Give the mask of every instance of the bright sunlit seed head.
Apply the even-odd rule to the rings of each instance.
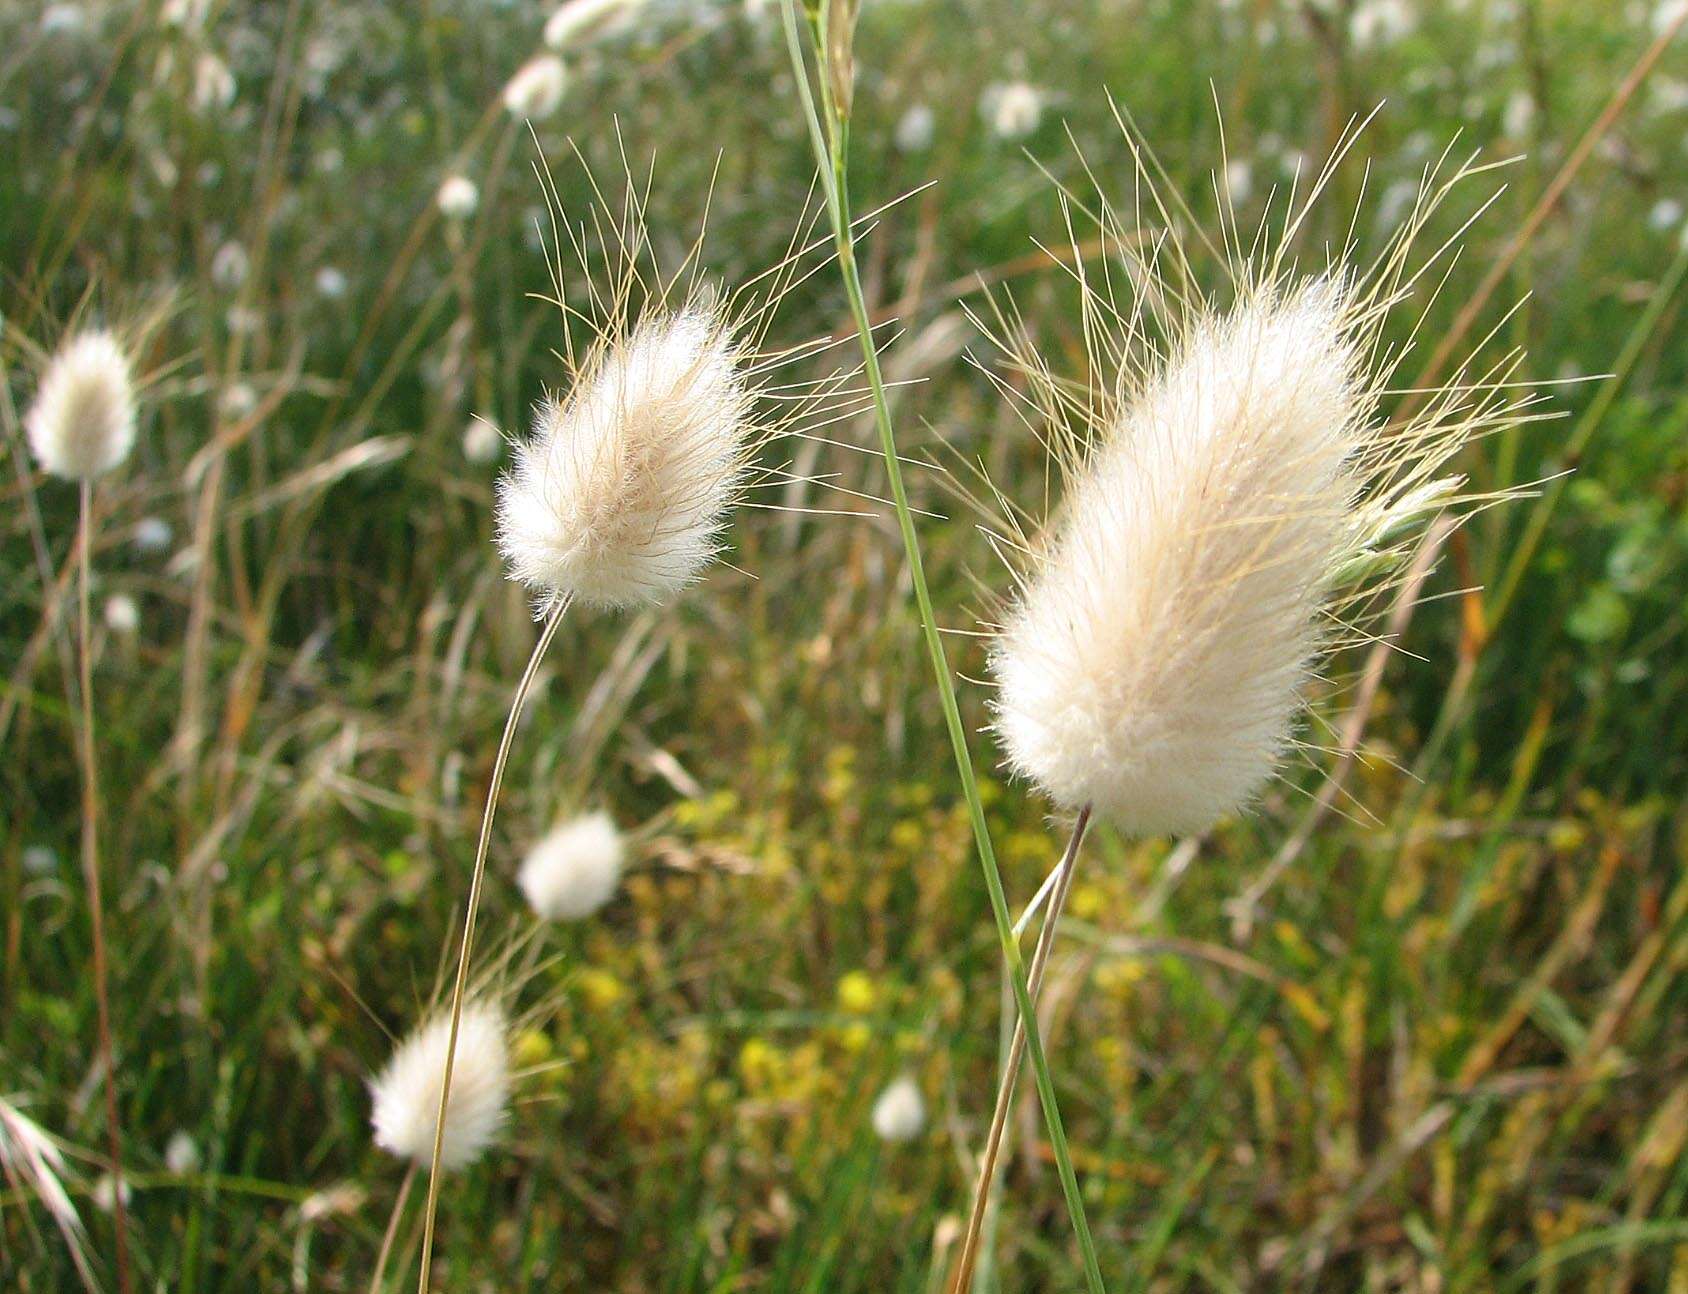
[[[442,1168],[453,1169],[469,1164],[482,1153],[505,1121],[510,1084],[507,1022],[500,1008],[484,1002],[469,1002],[463,1007],[446,1112],[441,1158]],[[376,1144],[395,1155],[427,1167],[431,1160],[450,1032],[449,1013],[430,1018],[399,1046],[381,1073],[371,1082],[373,1131]]]
[[[48,362],[25,422],[32,453],[47,472],[70,479],[90,479],[113,469],[127,457],[135,440],[136,400],[130,360],[117,338],[109,331],[89,331],[71,337]]]
[[[512,77],[503,90],[503,101],[507,110],[516,118],[537,121],[551,116],[560,105],[567,86],[567,72],[561,59],[551,54],[540,54],[529,60]]]
[[[728,512],[744,487],[753,440],[752,398],[732,331],[717,308],[698,297],[678,310],[647,315],[625,335],[608,337],[584,367],[567,397],[540,405],[532,437],[514,449],[514,465],[499,483],[497,536],[510,576],[536,590],[543,605],[565,595],[602,608],[661,602],[695,580],[719,550]]]
[[[1350,511],[1359,485],[1352,466],[1370,407],[1339,284],[1323,279],[1289,295],[1267,292],[1224,317],[1205,320],[1139,395],[1073,483],[1047,558],[1011,610],[992,662],[999,689],[996,723],[1011,766],[1069,809],[1088,804],[1130,831],[1146,835],[1199,830],[1256,795],[1282,756],[1322,632],[1319,611],[1336,564],[1352,549]]]
[[[924,1128],[926,1116],[925,1104],[919,1086],[912,1077],[902,1076],[890,1083],[876,1099],[871,1112],[871,1123],[874,1131],[882,1140],[893,1143],[907,1142],[917,1137]]]
[[[1027,344],[1006,342],[1044,417],[1066,481],[1060,508],[1031,539],[1012,522],[1006,547],[1019,552],[1018,589],[1002,617],[991,656],[996,730],[1009,767],[1069,811],[1088,806],[1133,835],[1197,832],[1255,800],[1295,745],[1310,685],[1333,646],[1358,640],[1385,581],[1424,539],[1427,518],[1482,500],[1463,494],[1463,479],[1442,469],[1473,438],[1517,421],[1536,397],[1509,392],[1520,356],[1508,353],[1480,378],[1462,373],[1385,420],[1380,406],[1400,354],[1382,344],[1382,323],[1424,271],[1408,267],[1414,235],[1463,170],[1447,183],[1424,191],[1377,261],[1362,273],[1340,258],[1320,275],[1297,274],[1286,251],[1233,250],[1231,305],[1224,309],[1157,276],[1153,236],[1135,240],[1111,209],[1103,218],[1104,240],[1122,249],[1132,302],[1080,280],[1092,368],[1109,376],[1085,388],[1055,379]],[[1285,220],[1293,232],[1307,210],[1292,203]]]
[[[621,876],[625,852],[624,839],[607,813],[598,812],[575,818],[556,827],[532,847],[519,872],[518,883],[536,914],[544,920],[579,921],[597,912],[613,897]]]

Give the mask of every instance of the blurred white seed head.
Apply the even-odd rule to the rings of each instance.
[[[164,1155],[165,1166],[171,1172],[177,1174],[187,1174],[197,1171],[201,1164],[200,1150],[194,1138],[187,1131],[179,1129],[168,1138]]]
[[[132,636],[138,629],[140,621],[139,608],[134,598],[127,594],[118,593],[110,597],[104,605],[103,616],[107,627],[114,633],[124,637]]]
[[[871,1121],[874,1131],[882,1140],[893,1143],[907,1142],[918,1136],[925,1126],[926,1114],[925,1104],[919,1086],[911,1076],[903,1076],[896,1079],[885,1088],[876,1100],[871,1110]]]
[[[621,876],[625,853],[624,839],[607,813],[598,812],[578,817],[556,827],[533,846],[520,868],[518,883],[535,913],[544,920],[578,921],[595,913],[613,897]]]
[[[233,240],[222,244],[213,255],[210,267],[210,275],[214,285],[225,291],[234,291],[246,281],[250,267],[249,255],[241,244]]]
[[[587,36],[600,35],[613,28],[621,28],[642,4],[642,0],[567,0],[551,14],[543,30],[543,42],[552,49],[561,50]]]
[[[317,271],[314,282],[317,292],[327,300],[338,300],[345,296],[349,288],[349,282],[345,273],[336,266],[323,266]]]
[[[470,463],[487,464],[496,460],[500,455],[504,446],[504,439],[498,428],[485,418],[475,417],[470,419],[463,433],[462,448],[465,457]]]
[[[194,65],[191,103],[196,112],[206,115],[227,110],[233,103],[237,88],[234,76],[224,61],[215,54],[208,51],[197,57]]]
[[[103,1173],[94,1181],[90,1193],[90,1197],[95,1206],[103,1212],[110,1213],[115,1211],[119,1197],[126,1208],[132,1200],[132,1188],[128,1182],[114,1177],[109,1173]]]
[[[894,143],[900,151],[912,153],[923,152],[931,146],[935,133],[935,115],[930,106],[924,103],[916,103],[907,109],[897,123],[894,133]]]
[[[542,54],[529,60],[512,77],[503,90],[503,101],[506,108],[513,116],[537,121],[550,116],[560,105],[567,86],[567,73],[562,60],[554,55]]]
[[[464,1166],[480,1156],[505,1121],[510,1087],[507,1022],[500,1008],[484,1002],[469,1002],[463,1007],[444,1125],[441,1164],[446,1170]],[[449,1013],[430,1018],[399,1046],[381,1073],[371,1082],[373,1131],[376,1144],[395,1155],[426,1166],[431,1159],[450,1031]]]
[[[134,442],[137,412],[131,363],[121,343],[111,332],[100,330],[79,333],[66,341],[47,363],[25,422],[31,450],[41,466],[52,474],[71,479],[89,479],[111,470],[126,458]]]
[[[37,844],[26,847],[22,853],[21,860],[24,871],[33,876],[41,876],[50,875],[58,869],[58,856],[51,847]]]
[[[981,111],[992,131],[1004,140],[1017,140],[1032,134],[1040,124],[1044,105],[1044,93],[1024,80],[988,87],[981,98]]]
[[[221,390],[218,399],[218,408],[221,416],[231,421],[237,421],[244,418],[256,408],[258,400],[257,392],[250,383],[237,380]]]
[[[610,335],[594,350],[566,397],[540,404],[532,438],[515,446],[513,467],[499,482],[497,539],[511,576],[537,591],[543,606],[564,595],[604,608],[662,601],[696,579],[719,550],[728,512],[743,490],[755,436],[751,394],[733,333],[719,308],[696,297],[681,309],[648,314],[625,334]]]
[[[444,180],[437,191],[436,202],[442,214],[452,220],[463,220],[472,215],[478,206],[479,194],[477,185],[471,179],[455,173]]]

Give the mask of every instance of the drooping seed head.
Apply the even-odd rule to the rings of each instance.
[[[131,363],[116,335],[99,329],[77,334],[61,346],[45,367],[33,404],[26,415],[26,428],[32,452],[42,467],[52,474],[75,480],[91,479],[119,465],[128,456],[135,438],[137,410]]]
[[[597,912],[613,897],[621,876],[625,847],[621,834],[607,813],[598,812],[575,818],[556,827],[533,846],[519,871],[518,882],[535,913],[544,920],[569,921],[581,920]]]
[[[485,1002],[469,1002],[463,1006],[444,1124],[440,1164],[447,1170],[464,1166],[480,1156],[505,1121],[510,1087],[508,1027],[502,1010]],[[426,1167],[431,1161],[450,1032],[449,1013],[430,1018],[399,1046],[381,1073],[371,1082],[373,1131],[376,1144],[395,1155]]]
[[[497,532],[510,576],[536,590],[543,606],[567,596],[601,608],[660,602],[695,580],[719,550],[728,512],[744,487],[753,441],[752,398],[731,330],[716,307],[696,299],[678,310],[648,315],[626,334],[606,338],[565,397],[540,404],[532,437],[515,447],[513,468],[499,482]]]

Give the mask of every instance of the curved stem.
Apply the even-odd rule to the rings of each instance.
[[[571,601],[561,596],[549,614],[513,696],[493,767],[479,835],[453,989],[448,1043],[437,1112],[426,1199],[419,1283],[420,1294],[427,1294],[438,1192],[439,1172],[449,1092],[477,916],[495,810],[514,734],[534,677]]]
[[[966,1294],[970,1290],[986,1213],[991,1195],[999,1153],[1026,1044],[1026,1023],[1023,1017],[1017,1019],[1005,1066],[1002,1071],[988,1139],[981,1160],[971,1213],[952,1289],[952,1294]],[[1080,812],[1065,850],[1052,876],[1053,888],[1048,912],[1040,931],[1029,973],[1030,998],[1035,1009],[1059,921],[1069,893],[1082,841],[1088,828],[1092,809],[1088,804]]]
[[[108,1151],[113,1181],[113,1218],[115,1229],[115,1262],[119,1291],[128,1294],[129,1282],[121,1141],[110,1016],[107,956],[97,840],[98,799],[97,768],[92,707],[90,605],[90,552],[93,534],[91,480],[80,481],[80,518],[78,542],[78,644],[82,740],[82,822],[81,861],[90,909],[93,973],[100,1061],[105,1072],[104,1085]]]

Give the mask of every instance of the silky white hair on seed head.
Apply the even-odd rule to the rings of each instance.
[[[480,1156],[506,1120],[510,1083],[508,1025],[502,1009],[485,1001],[463,1005],[444,1124],[440,1165],[448,1170],[465,1166]],[[398,1047],[381,1073],[370,1082],[375,1143],[392,1154],[426,1167],[431,1161],[450,1032],[449,1013],[429,1018]]]
[[[1092,370],[1114,374],[1102,388],[1083,388],[1054,378],[1018,327],[1000,317],[1012,363],[1027,380],[1066,485],[1059,511],[1029,539],[1012,517],[1001,547],[1012,552],[1019,586],[998,627],[989,665],[997,687],[994,724],[1008,767],[1069,811],[1088,805],[1130,834],[1197,832],[1257,797],[1291,749],[1310,683],[1323,656],[1376,601],[1379,574],[1398,569],[1429,516],[1462,502],[1461,480],[1438,474],[1471,438],[1519,421],[1532,399],[1505,394],[1517,353],[1477,380],[1462,374],[1387,426],[1378,407],[1400,355],[1381,353],[1381,323],[1426,267],[1407,272],[1412,238],[1452,183],[1483,168],[1467,166],[1439,189],[1427,184],[1411,219],[1372,268],[1357,273],[1341,255],[1323,273],[1298,274],[1283,252],[1244,254],[1229,225],[1234,303],[1222,309],[1194,291],[1187,261],[1174,282],[1154,262],[1167,244],[1126,236],[1114,212],[1103,209],[1104,241],[1122,254],[1134,304],[1125,309],[1075,261]],[[1285,243],[1307,213],[1291,196]]]
[[[518,884],[538,917],[546,920],[569,921],[582,920],[598,911],[612,898],[620,881],[625,853],[623,837],[607,813],[597,811],[558,825],[531,848],[518,873]]]
[[[542,174],[552,230],[547,248],[553,298],[565,318],[562,389],[538,403],[530,436],[512,447],[512,462],[497,491],[496,539],[509,576],[531,588],[541,618],[565,600],[611,609],[664,602],[697,579],[722,551],[729,515],[754,486],[780,478],[781,469],[757,468],[756,455],[767,441],[860,411],[861,394],[841,391],[845,373],[771,386],[769,375],[791,361],[815,356],[833,344],[829,338],[778,352],[760,349],[774,310],[796,276],[800,250],[725,298],[698,280],[702,233],[676,268],[661,271],[644,222],[643,195],[630,175],[624,211],[613,218],[596,202],[582,221],[566,220],[547,169]],[[586,270],[584,309],[569,302],[565,250]],[[589,340],[577,352],[572,324],[589,328]]]
[[[79,481],[109,472],[127,457],[135,439],[137,412],[134,379],[130,359],[117,337],[108,330],[91,330],[72,335],[47,362],[25,422],[30,448],[41,467],[55,475]]]
[[[615,346],[603,348],[566,399],[541,403],[531,439],[515,446],[513,468],[499,483],[498,542],[512,576],[544,596],[566,595],[603,608],[663,601],[696,579],[719,549],[728,512],[744,487],[753,437],[752,400],[730,330],[717,308],[701,297],[676,310],[642,318]]]

